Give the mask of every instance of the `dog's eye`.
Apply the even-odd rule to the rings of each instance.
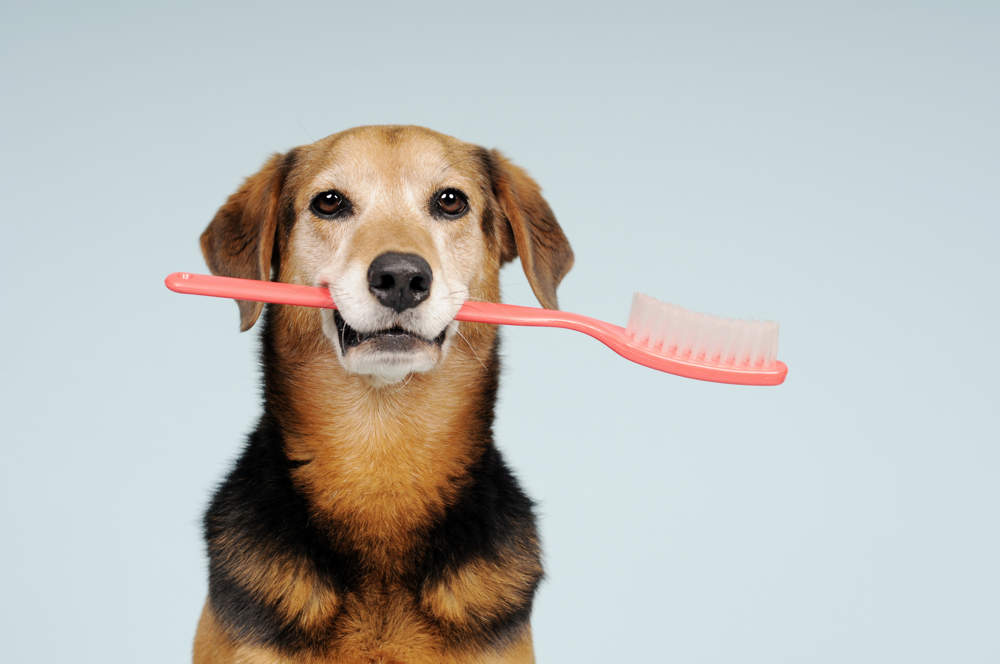
[[[312,199],[310,206],[313,212],[322,217],[329,218],[340,216],[350,210],[350,205],[346,198],[339,191],[333,190],[328,190],[319,194]]]
[[[468,210],[468,200],[464,193],[456,189],[448,188],[436,194],[432,203],[432,207],[435,212],[444,217],[453,219],[461,216]]]

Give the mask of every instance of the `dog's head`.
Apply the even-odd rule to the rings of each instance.
[[[335,355],[346,372],[370,377],[377,384],[397,382],[409,374],[431,371],[443,362],[459,328],[454,318],[465,299],[499,300],[498,272],[501,265],[519,256],[528,281],[542,306],[556,308],[556,287],[573,263],[571,248],[535,181],[502,155],[423,128],[407,126],[377,126],[352,129],[273,157],[226,201],[200,238],[203,252],[212,273],[243,278],[270,279],[329,288],[338,311],[296,309],[282,325],[304,343],[314,342]],[[262,303],[238,302],[242,331],[253,327],[263,308]]]

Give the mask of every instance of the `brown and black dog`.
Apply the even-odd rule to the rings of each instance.
[[[263,318],[264,413],[235,466],[215,495],[203,521],[210,563],[209,593],[194,642],[195,664],[287,662],[389,663],[532,662],[534,657],[528,616],[542,571],[533,507],[493,445],[492,426],[499,368],[496,327],[453,320],[465,299],[499,301],[499,267],[517,256],[541,305],[556,308],[556,288],[574,260],[570,246],[535,182],[502,155],[417,126],[374,126],[348,130],[273,157],[225,202],[200,239],[205,259],[214,274],[329,287],[338,311],[269,304]],[[242,330],[251,328],[266,307],[256,302],[238,302]]]

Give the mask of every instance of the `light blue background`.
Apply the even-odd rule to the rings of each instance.
[[[607,3],[603,5],[364,3],[6,3],[0,8],[2,279],[0,638],[4,662],[185,662],[206,588],[199,515],[258,414],[255,333],[239,335],[232,303],[169,294],[160,283],[168,271],[203,269],[196,238],[223,199],[270,154],[361,123],[416,123],[506,152],[540,181],[576,250],[577,264],[560,290],[562,307],[621,323],[634,290],[715,314],[780,319],[789,382],[777,389],[734,388],[679,379],[629,364],[588,338],[556,330],[504,329],[506,363],[497,426],[499,444],[540,506],[548,572],[533,619],[541,662],[1000,662],[1000,587],[997,261],[1000,166],[1000,6],[996,3]],[[520,269],[512,265],[503,275],[507,301],[533,303]]]

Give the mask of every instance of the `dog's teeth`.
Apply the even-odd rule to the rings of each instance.
[[[340,338],[342,350],[346,351],[367,341],[381,337],[404,337],[409,336],[419,340],[440,345],[443,342],[446,330],[432,340],[427,339],[398,325],[386,329],[363,332],[357,330],[349,325],[340,314],[339,311],[334,311],[334,318]]]

